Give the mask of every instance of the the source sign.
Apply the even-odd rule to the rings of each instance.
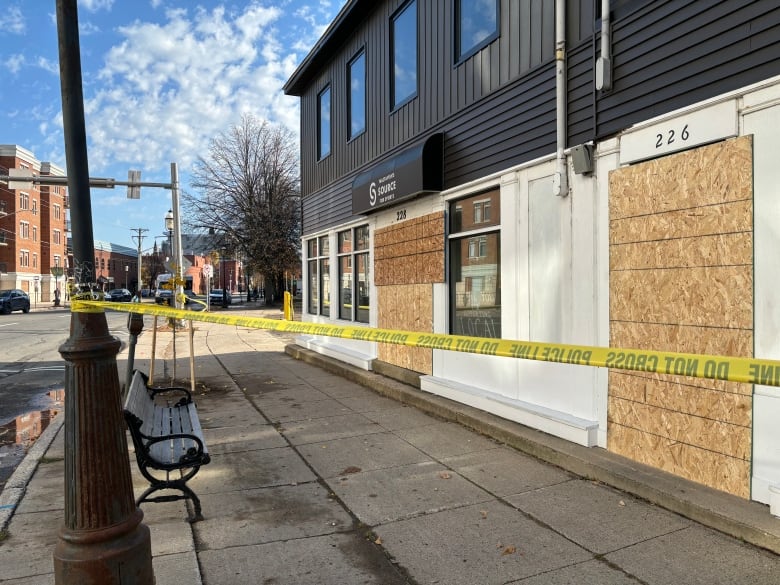
[[[355,178],[352,185],[352,214],[368,213],[397,203],[423,193],[441,191],[443,183],[442,170],[443,134],[437,133],[428,137],[423,143],[405,150],[392,158],[375,165]]]

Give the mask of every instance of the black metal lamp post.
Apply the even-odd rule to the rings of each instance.
[[[56,585],[153,585],[155,581],[152,563],[150,530],[142,521],[143,513],[134,502],[129,457],[120,398],[120,388],[116,358],[121,343],[110,335],[104,311],[75,306],[71,312],[70,337],[59,349],[65,361],[65,442],[64,517],[53,556]],[[84,113],[76,0],[56,0],[64,138],[71,209],[74,270],[81,285],[94,280],[95,264],[85,123]]]

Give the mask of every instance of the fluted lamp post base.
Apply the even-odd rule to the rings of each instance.
[[[121,407],[121,400],[116,358],[120,342],[109,334],[105,314],[101,312],[73,312],[71,316],[70,338],[59,348],[65,362],[65,513],[54,554],[55,582],[59,585],[153,585],[155,581],[152,566],[150,531],[142,522],[143,513],[134,502],[129,456]]]

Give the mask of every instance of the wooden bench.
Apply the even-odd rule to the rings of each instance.
[[[142,502],[163,502],[187,499],[192,500],[194,512],[191,522],[203,520],[200,500],[185,483],[197,473],[201,466],[210,462],[210,457],[205,443],[196,408],[189,390],[179,387],[161,388],[148,386],[148,377],[136,369],[125,398],[124,414],[134,445],[137,462],[141,473],[151,484],[135,502],[139,507]],[[150,496],[156,492],[169,489],[178,490],[182,494]],[[177,472],[173,479],[172,472]]]

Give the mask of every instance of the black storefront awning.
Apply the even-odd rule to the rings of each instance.
[[[420,144],[409,148],[394,157],[376,165],[356,177],[352,184],[352,214],[366,214],[398,203],[425,193],[442,191],[443,185],[443,133],[437,133],[430,136]]]

